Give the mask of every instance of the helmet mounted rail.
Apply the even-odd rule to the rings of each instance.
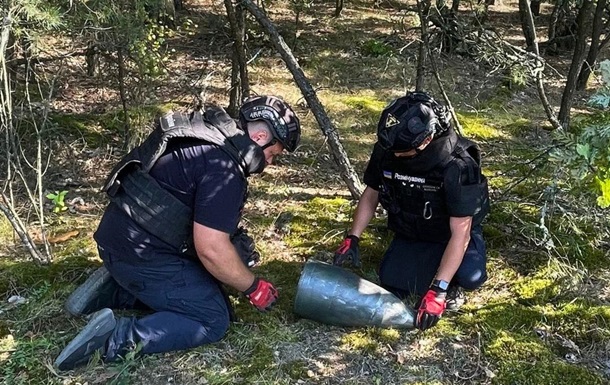
[[[247,127],[247,122],[262,120],[267,124],[275,140],[279,141],[288,152],[295,151],[300,141],[301,130],[300,125],[300,121],[290,106],[279,98],[272,96],[255,96],[246,100],[240,108],[239,117],[243,128]]]
[[[450,127],[449,114],[447,108],[441,105],[425,92],[410,92],[405,96],[395,99],[382,111],[377,130],[378,142],[384,149],[397,152],[407,151],[418,148],[428,138],[433,135],[436,137],[447,131]]]

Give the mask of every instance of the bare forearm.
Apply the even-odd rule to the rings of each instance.
[[[360,237],[370,222],[375,213],[379,201],[378,192],[368,187],[367,187],[363,193],[355,211],[352,226],[349,232],[350,235],[354,235]]]
[[[471,217],[466,218],[450,218],[450,225],[452,233],[451,237],[446,247],[438,270],[436,275],[436,279],[442,280],[450,282],[462,263],[464,255],[470,241],[470,237]]]
[[[201,255],[198,257],[208,272],[221,282],[230,286],[240,291],[244,291],[249,288],[252,284],[255,278],[248,268],[243,263],[231,243],[221,252],[210,252],[206,255]]]
[[[208,272],[221,282],[241,291],[248,289],[252,284],[255,278],[248,268],[244,265],[236,251],[230,240],[229,234],[207,227],[195,222],[193,227],[194,231],[194,241],[197,254],[201,262]]]

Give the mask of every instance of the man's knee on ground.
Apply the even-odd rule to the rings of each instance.
[[[466,274],[459,274],[456,278],[457,284],[461,287],[466,290],[473,290],[477,289],[483,285],[487,279],[487,275],[484,270],[476,269],[477,270],[470,271]]]
[[[212,326],[213,328],[211,332],[211,337],[214,342],[218,341],[224,337],[228,330],[230,325],[230,320],[228,316],[220,322],[217,323]]]
[[[194,347],[216,342],[222,339],[225,335],[230,325],[229,316],[225,317],[227,318],[217,319],[211,322],[202,323],[196,337],[192,341]]]

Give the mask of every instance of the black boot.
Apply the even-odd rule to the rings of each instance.
[[[453,285],[449,287],[446,298],[446,311],[458,311],[465,302],[466,298],[464,290],[461,286]]]
[[[102,266],[95,271],[91,276],[70,295],[66,302],[64,307],[67,312],[74,316],[79,316],[89,314],[104,308],[115,308],[116,294],[120,287],[106,268]]]
[[[116,320],[112,310],[105,308],[91,315],[88,323],[83,329],[63,350],[57,358],[53,366],[60,370],[70,370],[80,365],[86,364],[96,351],[100,351],[101,355],[105,355],[106,345],[116,326]]]

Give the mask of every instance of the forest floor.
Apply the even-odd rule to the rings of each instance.
[[[66,191],[67,211],[48,214],[55,260],[47,267],[28,261],[24,249],[15,246],[9,224],[0,220],[0,382],[8,384],[564,384],[610,384],[610,268],[609,253],[610,227],[605,213],[595,206],[595,196],[569,180],[561,163],[548,161],[553,138],[533,84],[517,87],[508,75],[462,55],[437,55],[442,83],[458,114],[465,136],[480,143],[493,206],[484,228],[489,260],[489,280],[480,290],[467,294],[467,302],[459,312],[449,313],[431,331],[328,326],[294,315],[294,299],[302,266],[310,258],[328,262],[350,224],[355,205],[325,143],[325,139],[292,78],[260,28],[253,21],[247,47],[256,58],[249,64],[251,87],[256,94],[278,94],[295,107],[304,127],[303,143],[296,152],[283,156],[262,175],[250,179],[250,196],[244,212],[244,223],[256,240],[263,260],[255,272],[275,283],[281,294],[275,310],[262,315],[235,292],[231,296],[238,318],[221,342],[187,351],[132,358],[110,365],[95,360],[86,367],[60,373],[51,367],[55,357],[87,321],[68,317],[61,307],[70,292],[101,264],[92,237],[107,200],[99,190],[108,171],[121,157],[123,143],[117,120],[121,109],[117,86],[106,77],[87,77],[83,57],[73,57],[59,64],[46,64],[58,75],[52,107],[54,153],[45,180],[50,191]],[[361,176],[375,141],[377,118],[388,101],[414,88],[417,51],[416,18],[404,1],[369,2],[348,1],[341,17],[333,18],[334,2],[314,2],[302,13],[296,34],[293,11],[283,2],[266,3],[267,12],[294,53],[336,127],[353,166]],[[204,95],[205,101],[226,106],[231,73],[229,36],[222,1],[189,0],[177,19],[194,21],[168,41],[172,59],[166,63],[167,75],[158,80],[151,95],[149,85],[129,89],[141,103],[131,109],[145,116],[147,109],[171,108],[188,110],[196,104],[195,95]],[[376,268],[391,237],[386,229],[382,210],[362,237],[362,268],[353,271],[376,283]],[[523,45],[515,1],[491,6],[488,22],[514,45]],[[558,106],[571,54],[550,57],[545,85],[552,105]],[[577,97],[574,122],[590,112],[583,105],[591,90]],[[52,50],[64,53],[74,48],[69,40],[49,40]],[[536,20],[542,40],[549,11],[543,3],[543,15]],[[432,73],[427,74],[427,90],[442,99]],[[474,13],[470,6],[460,10],[465,17]]]

